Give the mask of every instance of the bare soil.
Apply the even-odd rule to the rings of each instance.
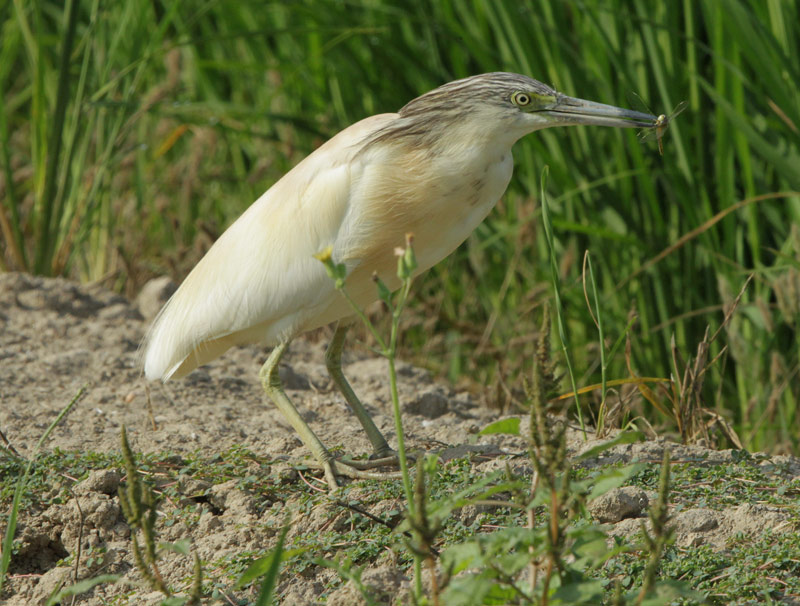
[[[208,458],[237,444],[278,461],[308,457],[306,449],[274,407],[266,401],[256,376],[267,351],[260,347],[238,348],[180,381],[147,385],[138,366],[137,351],[147,325],[139,309],[152,313],[159,301],[141,300],[139,306],[100,287],[13,273],[0,275],[0,429],[23,457],[31,455],[40,437],[62,408],[86,385],[86,393],[44,447],[79,452],[118,452],[120,426],[126,426],[133,449],[141,453],[207,453]],[[117,492],[122,470],[98,470],[71,486],[71,497],[66,502],[22,510],[5,605],[42,604],[61,583],[71,584],[76,569],[58,562],[77,553],[80,540],[83,560],[76,572],[79,579],[110,573],[122,575],[121,582],[99,586],[77,599],[79,604],[158,604],[163,596],[145,588],[132,560],[129,529],[120,509]],[[411,448],[439,452],[444,459],[471,455],[476,474],[503,464],[507,454],[525,453],[525,441],[511,436],[477,436],[480,430],[499,416],[468,393],[458,392],[416,367],[400,364],[400,390],[407,442]],[[214,485],[185,478],[181,492],[201,505],[199,521],[188,529],[181,525],[159,528],[162,542],[188,537],[204,562],[214,561],[226,554],[261,552],[275,545],[277,530],[293,510],[294,502],[259,503],[233,480]],[[300,339],[292,344],[281,372],[289,395],[325,444],[353,455],[370,452],[368,441],[328,377],[324,365],[324,339]],[[697,507],[674,512],[678,544],[688,547],[706,544],[722,550],[731,535],[788,528],[787,515],[778,508],[750,503],[718,510]],[[385,361],[357,346],[345,354],[345,373],[391,444],[395,441]],[[610,495],[609,502],[595,505],[595,516],[610,523],[611,534],[628,535],[637,532],[649,495],[629,491]],[[277,588],[282,604],[317,604],[333,571],[316,566],[297,574],[286,570]],[[375,588],[379,603],[401,603],[409,582],[388,555],[377,558],[364,572],[363,581]],[[293,519],[292,534],[320,532],[340,522],[340,510],[323,504]],[[660,460],[663,440],[618,447],[593,464],[635,460]],[[166,556],[160,570],[170,585],[184,588],[192,573],[191,559],[177,554]],[[672,458],[701,461],[710,466],[731,460],[734,453],[672,444]],[[327,603],[342,606],[363,603],[354,588],[346,583],[325,597]],[[310,486],[305,487],[290,464],[274,465],[275,481],[295,482],[308,491],[324,486],[305,474]],[[800,477],[800,460],[775,456],[762,462],[790,478]],[[365,507],[377,516],[398,508],[399,502],[370,500],[364,493]],[[593,446],[572,433],[569,448],[573,453]],[[69,479],[53,477],[54,490]],[[162,508],[179,507],[180,503],[163,502]],[[516,459],[514,464],[525,468],[525,458]],[[91,553],[103,555],[88,561]]]

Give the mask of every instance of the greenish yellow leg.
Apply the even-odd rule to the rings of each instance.
[[[327,482],[334,491],[338,487],[332,465],[333,457],[313,431],[303,419],[284,391],[279,376],[279,363],[290,341],[286,340],[275,347],[262,367],[259,374],[264,391],[295,430],[323,468]]]
[[[345,377],[342,370],[341,357],[344,343],[350,324],[345,322],[339,322],[326,352],[326,364],[329,374],[363,427],[373,447],[374,456],[380,459],[395,456],[394,452],[389,446],[384,436],[377,427]]]
[[[356,479],[376,479],[381,480],[399,477],[397,473],[379,473],[366,471],[380,465],[383,461],[373,461],[365,462],[351,461],[345,462],[335,460],[331,454],[303,419],[284,391],[279,376],[279,364],[282,356],[289,345],[289,341],[285,341],[275,347],[262,367],[259,374],[264,391],[295,430],[303,442],[311,451],[318,463],[318,467],[323,470],[326,480],[331,490],[336,490],[338,486],[336,476],[344,476]],[[381,434],[375,427],[376,433]]]

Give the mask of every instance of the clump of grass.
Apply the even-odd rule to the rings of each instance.
[[[673,336],[671,343],[671,353],[673,365],[672,379],[659,385],[660,390],[656,393],[643,381],[636,382],[640,393],[658,410],[666,417],[671,419],[684,443],[702,442],[709,445],[721,442],[729,444],[737,448],[743,448],[742,441],[728,421],[719,413],[710,409],[705,402],[704,382],[717,364],[724,360],[728,352],[728,345],[721,346],[717,354],[709,361],[709,355],[715,342],[730,322],[753,277],[751,274],[745,281],[738,295],[727,307],[723,322],[712,336],[710,326],[706,327],[703,338],[698,342],[695,357],[684,360]],[[626,355],[630,372],[634,375],[630,360],[630,340],[628,336],[628,344]],[[716,428],[718,432],[713,441],[709,428]],[[669,404],[665,406],[659,392]]]

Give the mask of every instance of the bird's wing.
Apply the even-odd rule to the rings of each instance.
[[[341,132],[302,161],[248,208],[223,234],[190,273],[156,319],[145,341],[144,364],[146,376],[151,379],[185,375],[198,366],[216,357],[235,344],[261,341],[274,342],[292,336],[313,314],[330,305],[333,297],[339,297],[323,266],[313,255],[330,246],[334,246],[351,204],[354,185],[358,183],[365,168],[364,161],[356,158],[360,141],[396,118],[395,114],[384,114],[365,119]]]

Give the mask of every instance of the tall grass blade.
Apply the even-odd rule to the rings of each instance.
[[[551,279],[553,284],[555,305],[559,337],[575,399],[575,406],[581,429],[585,437],[586,433],[579,401],[579,394],[576,381],[569,349],[569,340],[560,291],[560,279],[556,257],[556,252],[551,222],[549,218],[545,188],[548,172],[546,166],[541,179],[542,220],[544,227],[546,240],[550,254]]]

